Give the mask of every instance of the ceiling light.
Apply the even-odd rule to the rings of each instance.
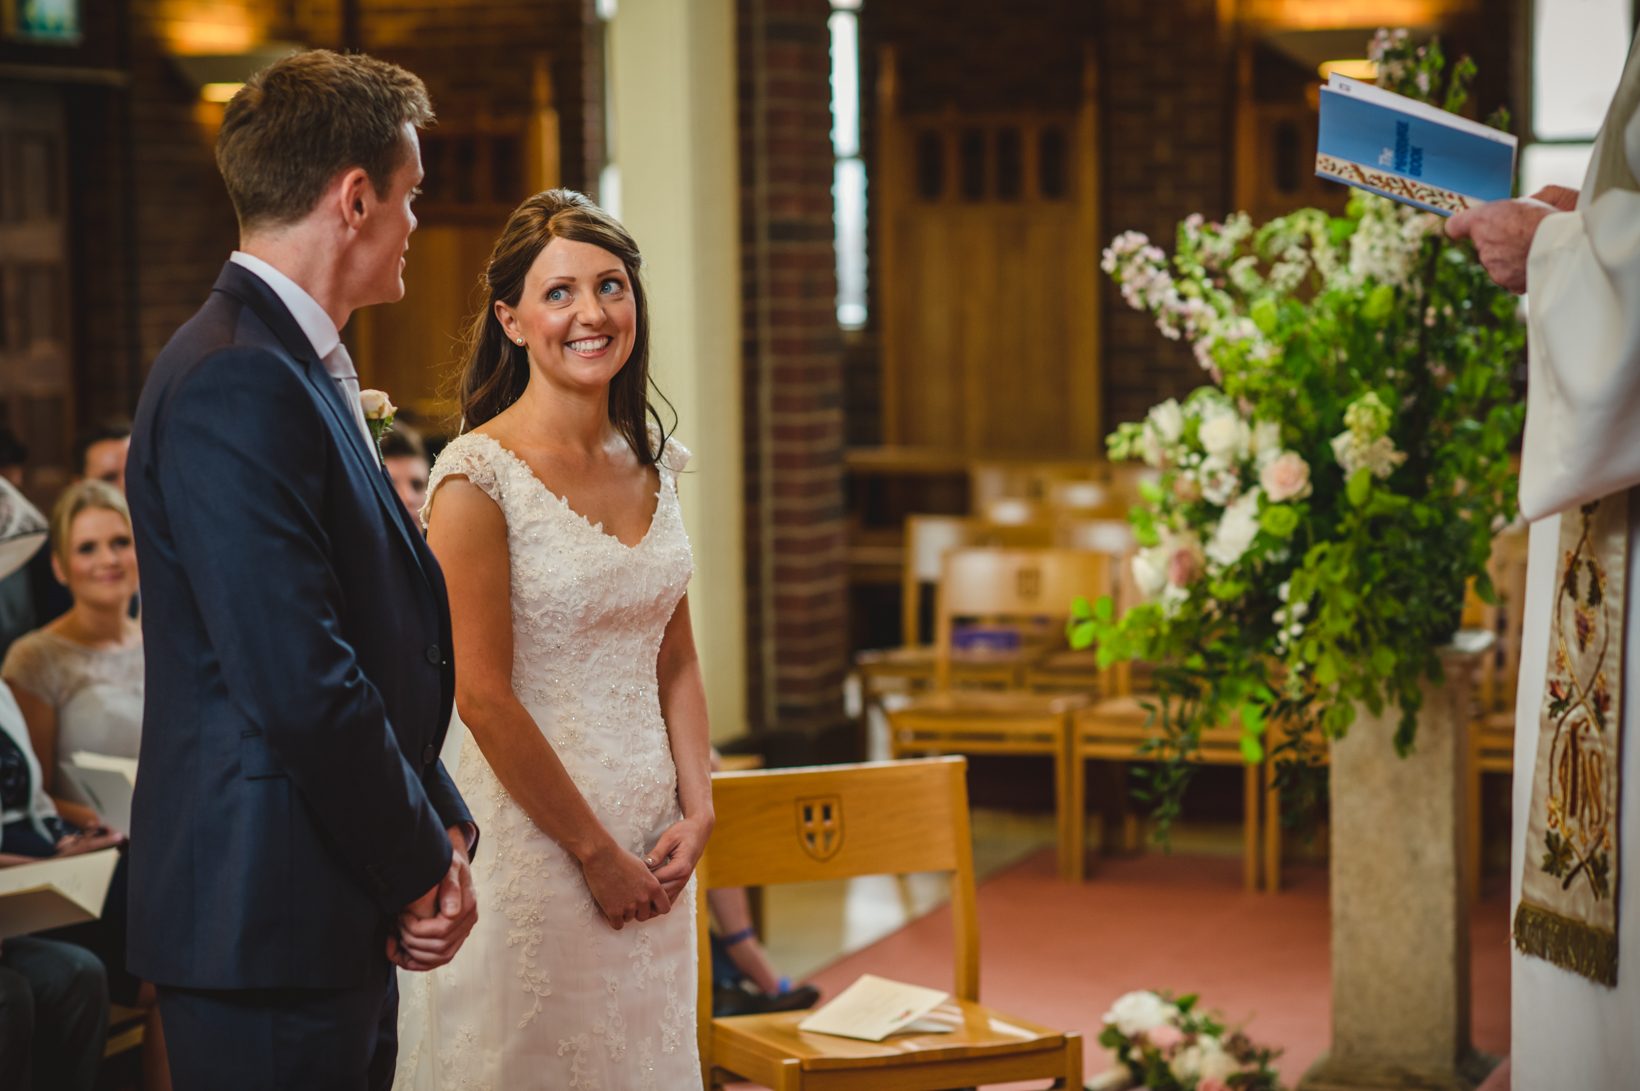
[[[203,85],[200,91],[200,97],[206,101],[212,102],[225,103],[231,100],[245,84],[237,82],[213,82]]]
[[[1379,67],[1375,61],[1364,59],[1341,59],[1326,61],[1319,65],[1319,74],[1324,81],[1334,73],[1351,78],[1369,81],[1377,79]]]

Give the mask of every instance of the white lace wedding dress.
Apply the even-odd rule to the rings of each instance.
[[[465,736],[453,776],[482,832],[473,867],[480,919],[460,952],[446,967],[424,974],[400,973],[401,1007],[396,1091],[583,1089],[590,1091],[677,1091],[701,1086],[695,1027],[696,987],[695,882],[692,878],[668,914],[614,931],[598,910],[575,859],[536,826],[502,786],[470,735]],[[656,669],[661,638],[694,568],[676,493],[676,476],[689,458],[682,446],[670,440],[661,459],[658,505],[648,534],[632,548],[593,525],[544,487],[522,460],[485,435],[470,433],[450,442],[432,472],[428,502],[446,477],[461,474],[497,501],[507,521],[514,637],[513,688],[608,831],[640,856],[680,814],[675,767],[659,705]]]

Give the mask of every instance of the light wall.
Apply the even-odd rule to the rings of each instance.
[[[746,731],[746,655],[742,497],[739,250],[735,82],[736,64],[733,0],[621,0],[610,30],[615,145],[613,158],[621,170],[621,216],[645,256],[653,338],[652,375],[678,412],[677,436],[694,454],[679,484],[683,512],[697,568],[689,592],[690,609],[703,667],[714,739],[732,738]]]

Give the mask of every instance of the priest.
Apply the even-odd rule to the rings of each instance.
[[[1474,241],[1481,260],[1498,284],[1529,295],[1529,382],[1519,507],[1532,526],[1516,723],[1511,907],[1513,929],[1511,1066],[1514,1091],[1640,1088],[1640,613],[1640,306],[1640,44],[1637,39],[1595,147],[1581,193],[1552,187],[1530,198],[1496,202],[1453,216],[1447,232]]]

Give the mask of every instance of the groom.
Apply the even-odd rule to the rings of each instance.
[[[454,696],[450,622],[442,573],[387,479],[360,408],[357,377],[338,332],[357,307],[401,299],[403,255],[416,222],[409,205],[422,175],[416,130],[433,119],[422,81],[399,68],[364,56],[311,51],[284,59],[253,78],[225,109],[216,156],[241,225],[241,247],[224,267],[209,299],[155,360],[138,408],[126,477],[143,577],[148,690],[131,836],[129,968],[155,984],[177,1089],[388,1089],[395,1065],[397,996],[393,965],[423,971],[449,962],[477,918],[467,862],[479,832],[438,758]]]

